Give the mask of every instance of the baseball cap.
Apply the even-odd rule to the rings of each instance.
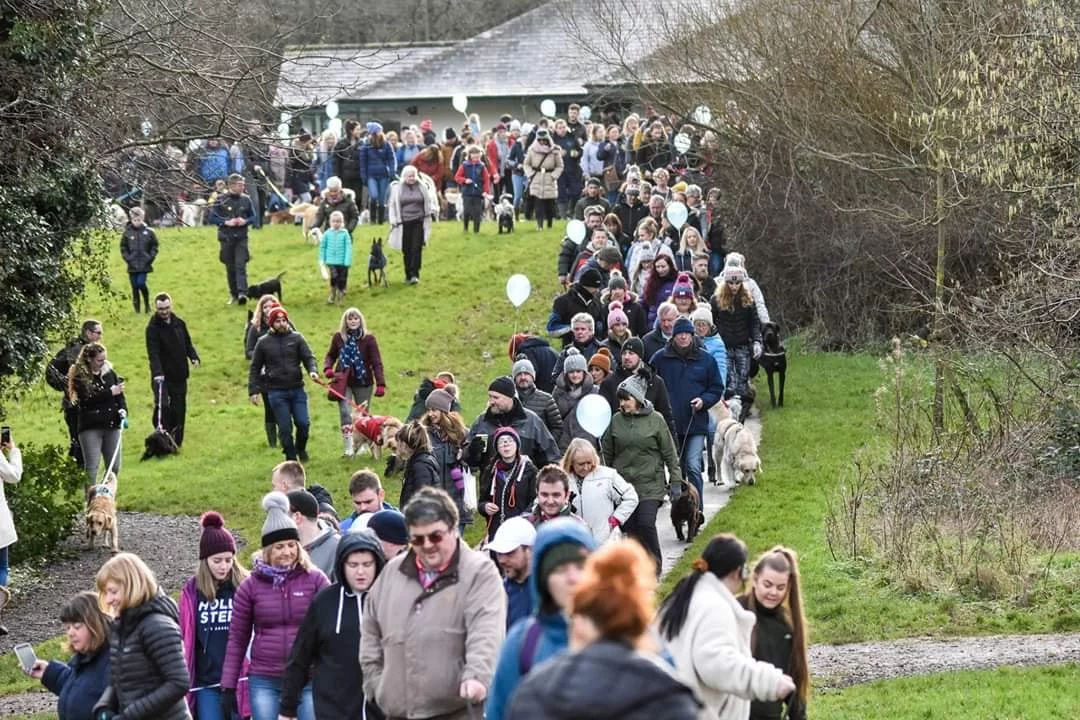
[[[532,523],[524,517],[518,516],[507,520],[499,526],[492,541],[488,544],[487,549],[497,553],[509,553],[521,546],[533,546],[536,536],[536,530]]]

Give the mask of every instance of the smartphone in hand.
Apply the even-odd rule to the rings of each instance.
[[[11,428],[12,427],[5,425],[0,428],[0,444],[9,444],[11,441]]]
[[[31,644],[27,643],[20,643],[15,645],[13,649],[24,671],[30,672],[37,661],[37,657]]]

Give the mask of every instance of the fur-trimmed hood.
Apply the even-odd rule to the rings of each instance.
[[[346,198],[351,201],[356,202],[356,197],[355,192],[351,189],[342,187],[341,191]],[[325,201],[328,199],[328,189],[323,189],[320,194],[322,200]]]

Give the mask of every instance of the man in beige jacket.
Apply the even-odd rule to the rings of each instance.
[[[411,547],[408,552],[391,560],[371,589],[364,607],[360,656],[365,694],[392,720],[464,720],[469,717],[467,705],[484,703],[505,634],[506,603],[497,569],[486,554],[471,550],[457,534],[458,512],[454,500],[443,491],[428,487],[418,492],[403,510]]]

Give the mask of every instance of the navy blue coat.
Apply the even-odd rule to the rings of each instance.
[[[694,343],[688,356],[684,359],[675,352],[672,339],[666,346],[654,354],[649,363],[657,374],[663,379],[668,389],[676,430],[679,436],[708,434],[708,409],[720,401],[723,395],[723,380],[720,376],[716,362],[698,343]],[[695,412],[689,404],[694,397],[703,400],[703,408]]]
[[[360,178],[365,181],[369,178],[379,179],[384,178],[393,178],[396,174],[396,158],[394,152],[388,142],[377,148],[368,144],[362,146],[360,153]]]
[[[60,720],[91,720],[93,708],[109,685],[110,675],[109,646],[105,643],[94,655],[75,654],[67,665],[57,661],[50,661],[42,677],[42,685],[59,697],[57,711]]]

